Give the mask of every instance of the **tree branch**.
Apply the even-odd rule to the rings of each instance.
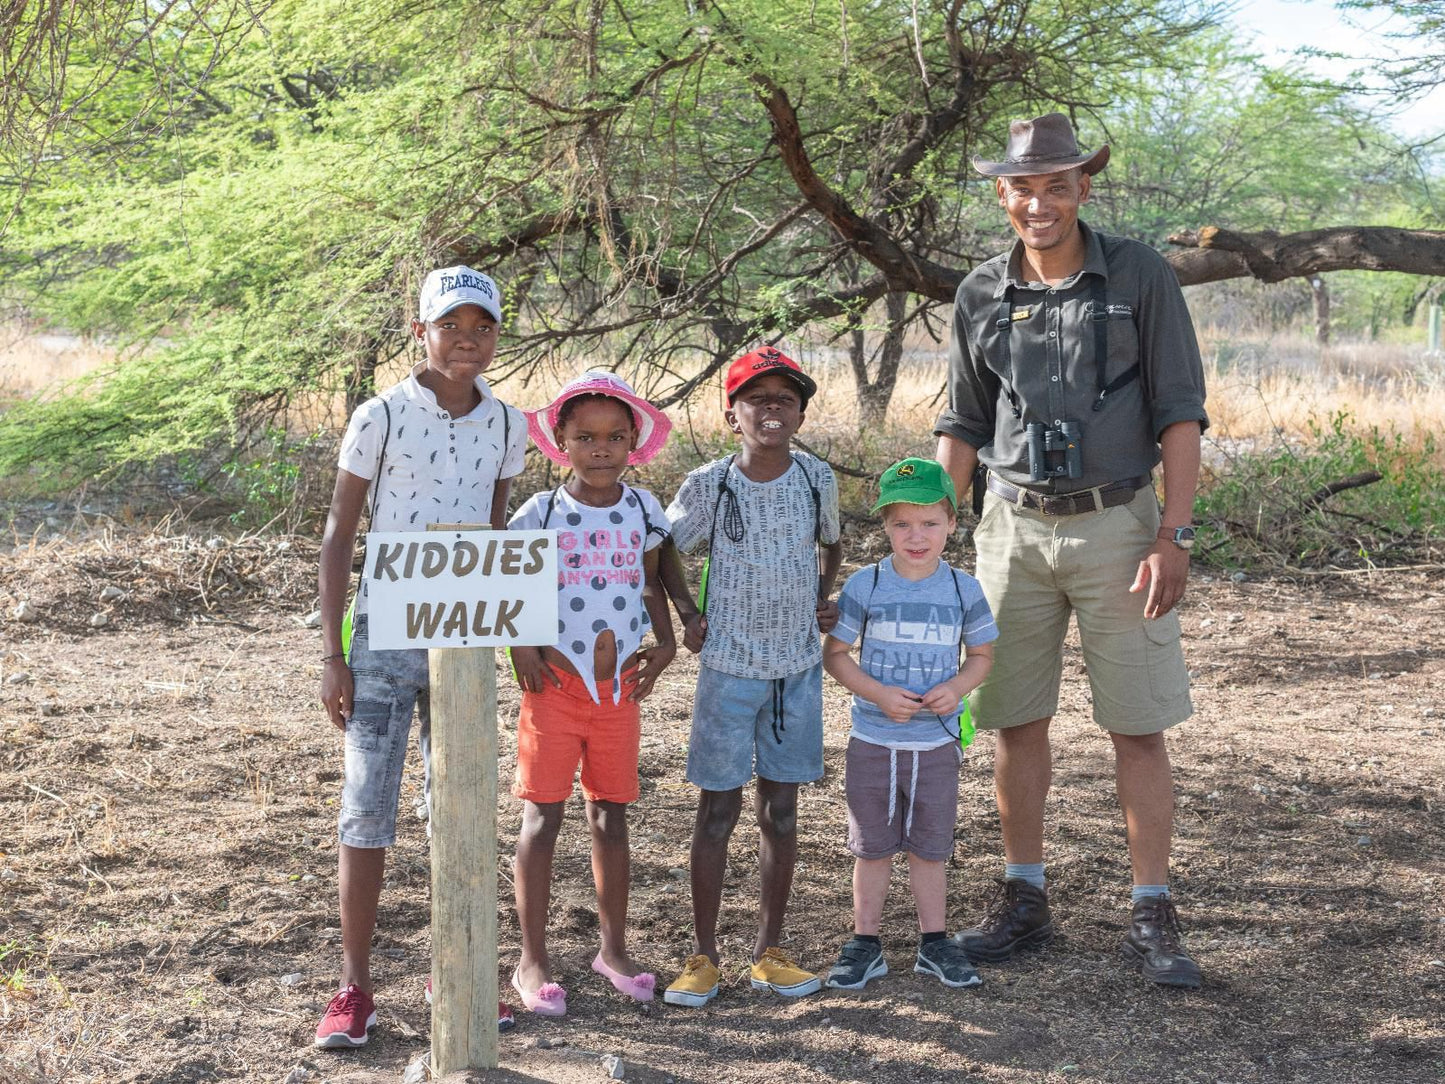
[[[1166,256],[1183,286],[1250,276],[1268,283],[1344,269],[1402,272],[1436,276],[1445,275],[1445,231],[1411,230],[1388,227],[1339,227],[1281,235],[1273,232],[1239,233],[1212,226],[1170,235],[1169,242],[1184,249]]]
[[[807,154],[796,112],[785,90],[761,72],[751,76],[760,101],[769,112],[776,142],[785,165],[804,199],[833,226],[847,244],[881,271],[894,289],[907,289],[940,301],[951,301],[964,273],[935,263],[906,250],[884,228],[856,211],[816,173]]]

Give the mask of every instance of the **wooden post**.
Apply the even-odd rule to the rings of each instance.
[[[436,1077],[467,1069],[495,1069],[498,1065],[497,1000],[497,704],[494,648],[434,648],[429,651],[431,726],[432,978],[433,990],[431,1052],[433,1073]],[[479,525],[433,524],[428,530],[479,530]]]

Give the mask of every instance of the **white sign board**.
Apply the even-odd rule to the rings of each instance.
[[[556,541],[553,530],[499,531],[438,531],[426,532],[374,532],[367,534],[366,563],[362,576],[366,585],[369,645],[378,649],[538,645],[555,645],[558,630]]]

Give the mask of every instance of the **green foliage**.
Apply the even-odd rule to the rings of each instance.
[[[414,353],[406,322],[424,271],[454,261],[485,267],[503,283],[508,321],[494,379],[549,380],[584,363],[622,366],[652,395],[681,401],[742,348],[820,322],[890,330],[860,318],[891,284],[806,199],[770,109],[783,100],[794,113],[806,162],[846,212],[861,214],[913,257],[959,273],[1004,242],[1008,228],[968,159],[998,150],[1006,117],[1062,107],[1076,116],[1088,140],[1116,139],[1117,180],[1100,186],[1099,215],[1146,238],[1241,207],[1233,226],[1280,225],[1338,209],[1374,207],[1395,179],[1386,147],[1362,156],[1350,139],[1379,134],[1337,94],[1279,85],[1237,61],[1194,0],[1071,0],[998,4],[900,0],[826,8],[771,0],[588,3],[533,0],[451,7],[378,0],[278,0],[268,6],[224,0],[137,10],[106,0],[66,29],[64,58],[39,22],[0,26],[0,44],[52,43],[6,53],[36,131],[6,158],[20,199],[0,234],[0,311],[125,341],[127,360],[112,373],[47,394],[0,417],[0,471],[54,486],[184,454],[246,459],[306,396],[366,395],[377,364]],[[1273,136],[1285,127],[1324,151],[1317,164]],[[908,319],[928,319],[938,292],[910,302]]]
[[[1205,482],[1196,501],[1195,518],[1206,525],[1196,554],[1208,561],[1229,566],[1275,565],[1349,568],[1437,559],[1443,546],[1438,524],[1445,523],[1445,450],[1432,432],[1414,440],[1395,430],[1357,429],[1349,412],[1339,411],[1323,421],[1311,418],[1308,440],[1299,446],[1282,439],[1272,446],[1237,452]],[[1331,494],[1326,487],[1370,472],[1379,472],[1381,480]]]

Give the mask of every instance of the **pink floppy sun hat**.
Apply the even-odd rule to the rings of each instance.
[[[670,433],[672,423],[665,413],[637,394],[627,382],[616,374],[594,370],[586,372],[563,387],[551,403],[541,409],[524,411],[533,442],[554,463],[566,466],[569,462],[557,439],[557,422],[562,406],[569,400],[584,395],[602,395],[620,400],[630,408],[638,429],[638,445],[628,456],[628,465],[646,464],[658,454]]]

